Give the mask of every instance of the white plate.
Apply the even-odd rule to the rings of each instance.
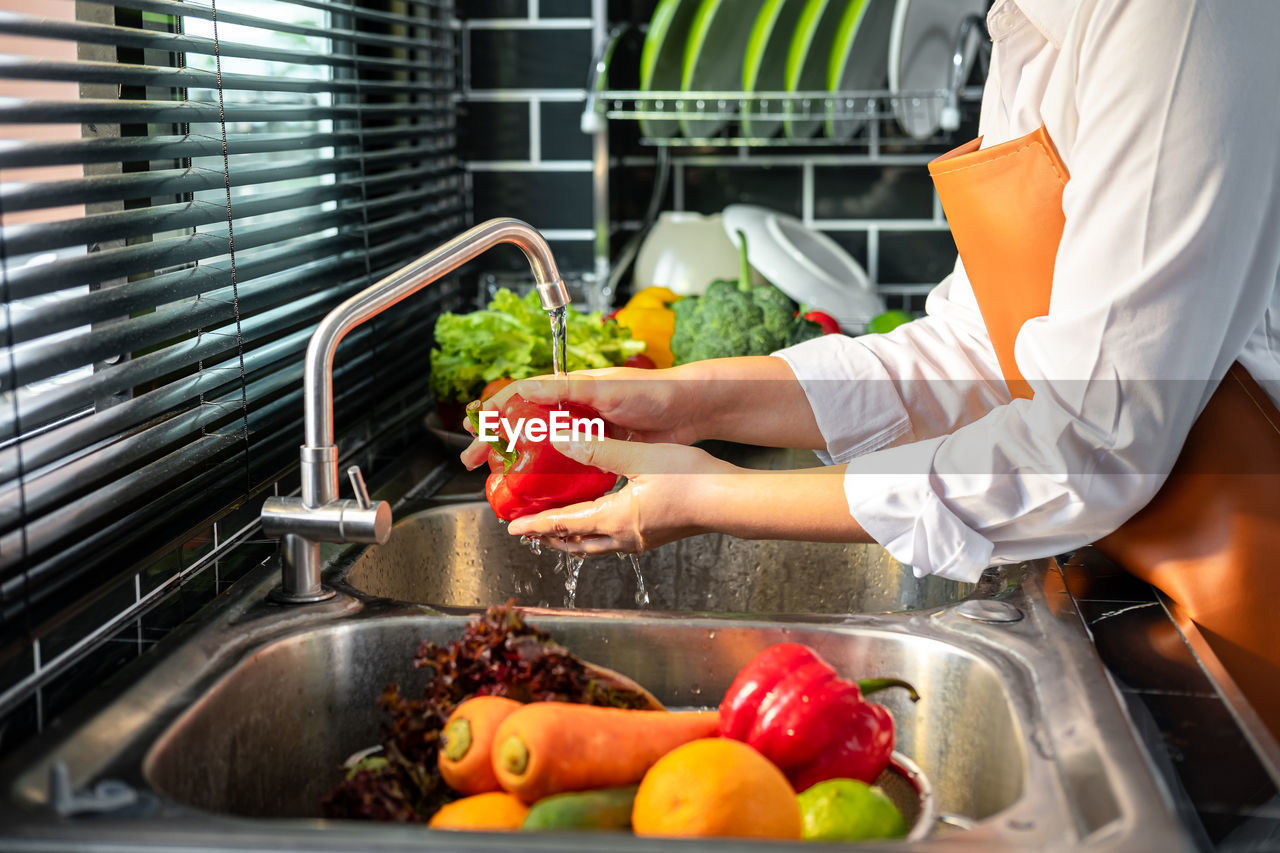
[[[984,15],[988,0],[897,0],[893,23],[888,63],[889,86],[892,93],[945,90],[949,82],[956,40],[961,22],[970,15]],[[940,129],[944,102],[937,98],[912,99],[895,97],[895,109],[899,123],[907,134],[919,141],[931,137]],[[965,69],[971,68],[981,36],[976,30],[971,33],[965,48]]]
[[[773,284],[793,299],[811,308],[830,314],[847,333],[856,334],[863,331],[868,321],[886,310],[883,301],[876,295],[864,270],[845,250],[829,237],[806,226],[796,218],[779,212],[751,205],[730,205],[722,213],[725,230],[732,235],[741,230],[747,235],[750,263]]]
[[[895,10],[895,0],[861,0],[847,6],[833,45],[828,70],[828,88],[834,92],[878,90],[885,87],[890,34]],[[847,140],[866,124],[866,119],[837,119],[829,115],[827,122],[827,135],[832,139]]]
[[[642,51],[640,89],[646,91],[663,91],[676,92],[680,91],[684,55],[690,27],[699,6],[698,0],[661,0],[652,18]],[[650,138],[667,138],[676,136],[681,128],[670,103],[664,103],[662,109],[673,113],[673,119],[646,119],[640,121],[641,134]],[[647,110],[658,108],[656,102],[642,102],[641,107]]]
[[[681,89],[694,96],[686,100],[686,110],[681,115],[680,123],[684,137],[692,139],[715,137],[728,123],[723,119],[695,119],[696,111],[690,108],[690,104],[702,99],[709,112],[735,112],[737,104],[727,101],[723,107],[715,100],[696,98],[697,92],[738,91],[742,81],[744,59],[750,36],[764,0],[702,0],[691,24],[685,51]]]
[[[838,26],[845,9],[854,0],[807,0],[797,22],[788,52],[786,72],[786,92],[820,92],[826,90],[831,52]],[[785,135],[790,139],[801,140],[812,136],[822,128],[824,120],[805,120],[787,117],[784,122]],[[784,112],[789,116],[807,111],[801,104],[788,104]],[[816,112],[823,108],[821,103],[807,107],[809,112]]]

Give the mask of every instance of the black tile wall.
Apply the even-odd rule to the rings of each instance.
[[[588,18],[592,16],[591,0],[540,0],[539,7],[541,18]]]
[[[733,166],[703,166],[692,165],[684,167],[684,209],[705,213],[717,213],[730,204],[740,203],[766,206],[796,216],[802,215],[803,190],[803,172],[800,166],[745,167]]]
[[[34,655],[30,642],[14,640],[0,650],[0,685],[7,686],[15,684],[30,675],[34,670]]]
[[[583,108],[582,101],[562,102],[543,101],[540,106],[540,139],[541,155],[544,160],[591,160],[593,151],[593,138],[581,131],[580,124]]]
[[[592,55],[592,36],[589,29],[552,30],[544,29],[470,29],[471,68],[470,83],[472,89],[580,89],[584,87]]]
[[[823,232],[843,248],[867,271],[869,265],[868,254],[868,236],[866,231],[858,230],[853,230],[843,231],[829,231]]]
[[[43,636],[41,642],[42,659],[50,660],[68,649],[85,636],[128,608],[136,602],[135,578],[131,573],[104,589],[99,596],[87,604],[76,614]]]
[[[476,222],[496,216],[511,216],[525,220],[538,229],[573,229],[590,227],[592,221],[591,198],[591,175],[586,172],[557,172],[476,171],[472,178]]]
[[[530,144],[530,108],[527,102],[496,102],[470,101],[464,105],[460,115],[459,154],[465,161],[513,159],[527,160]]]
[[[11,711],[0,719],[0,755],[6,754],[36,734],[38,730],[39,704],[34,695],[23,701]]]
[[[465,19],[505,18],[523,18],[528,16],[528,0],[463,0],[458,6],[459,16]]]
[[[470,171],[474,222],[497,216],[516,216],[543,230],[572,230],[586,234],[594,224],[591,177],[592,139],[579,131],[584,89],[591,59],[593,32],[581,23],[592,16],[591,0],[543,0],[537,3],[483,3],[470,13],[470,18],[511,18],[504,21],[479,21],[465,27],[469,48],[469,89],[464,95],[463,157]],[[572,240],[548,234],[562,273],[588,272],[594,265],[591,239]],[[490,252],[475,265],[479,273],[527,270],[527,263],[515,251]],[[529,169],[513,172],[493,166],[494,161],[529,162]],[[527,18],[535,9],[539,21],[532,25]],[[497,100],[490,90],[508,90]],[[533,110],[537,120],[535,130],[530,121]]]
[[[932,219],[934,215],[934,193],[930,177],[924,167],[900,165],[874,166],[814,166],[814,204],[813,215],[815,219]]]
[[[139,656],[140,649],[136,636],[136,627],[130,626],[111,639],[102,643],[79,659],[42,689],[42,712],[46,720],[56,717],[89,691],[97,687]]]
[[[881,230],[879,236],[879,264],[877,281],[883,283],[936,283],[952,271],[956,261],[957,253],[949,231],[945,230],[890,231]]]

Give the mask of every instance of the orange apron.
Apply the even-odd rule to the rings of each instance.
[[[1280,604],[1280,459],[1280,411],[1238,362],[1229,370],[1191,430],[1169,478],[1150,503],[1096,547],[1127,570],[1160,589],[1188,612],[1264,722],[1280,737],[1280,618],[1273,613]],[[1069,175],[1044,127],[1026,136],[981,151],[979,138],[938,158],[928,165],[1003,374],[1014,397],[1031,398],[1033,391],[1016,368],[1013,343],[1026,320],[1048,314],[1055,262],[1065,223],[1061,197]]]

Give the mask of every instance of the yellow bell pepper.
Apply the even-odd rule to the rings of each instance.
[[[646,354],[654,363],[657,368],[667,368],[673,366],[674,360],[670,345],[675,325],[675,313],[666,305],[681,298],[665,287],[653,286],[636,293],[614,317],[621,326],[630,329],[633,338],[646,342]]]
[[[663,308],[670,304],[682,298],[666,287],[658,286],[650,286],[636,293],[627,303],[627,307],[642,307]]]

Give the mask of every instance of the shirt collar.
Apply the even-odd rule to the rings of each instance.
[[[1071,20],[1076,11],[1080,0],[998,0],[991,12],[1007,4],[1015,4],[1023,14],[1056,48],[1061,49]]]

